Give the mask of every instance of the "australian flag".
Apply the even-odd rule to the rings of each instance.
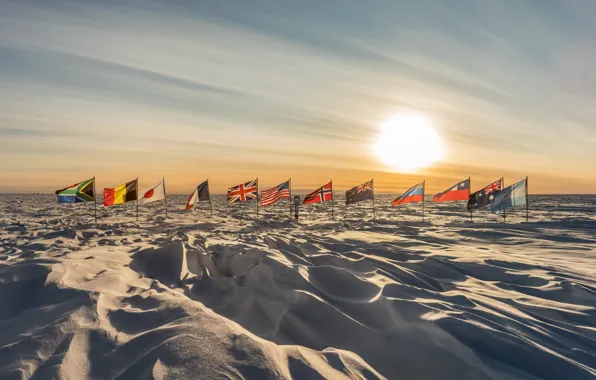
[[[371,200],[374,198],[373,189],[373,179],[367,182],[358,186],[356,186],[346,192],[346,205],[347,205],[367,200]]]
[[[502,179],[499,179],[482,189],[471,194],[468,201],[467,207],[468,211],[471,211],[486,207],[491,205],[495,197],[496,193],[502,190]]]

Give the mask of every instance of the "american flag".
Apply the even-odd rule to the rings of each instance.
[[[303,204],[309,204],[318,203],[326,201],[333,201],[332,182],[331,180],[329,183],[325,185],[305,196]]]
[[[256,179],[251,181],[228,188],[227,198],[228,204],[232,204],[238,202],[244,202],[253,199],[257,199],[258,191],[258,180]]]
[[[290,182],[289,180],[285,182],[274,187],[270,189],[265,190],[261,192],[261,206],[265,207],[269,206],[275,203],[281,199],[290,199]]]

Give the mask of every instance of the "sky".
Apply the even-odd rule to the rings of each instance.
[[[169,192],[188,193],[207,177],[213,191],[222,192],[228,187],[258,177],[262,188],[273,186],[291,177],[294,188],[312,190],[332,179],[336,189],[345,189],[374,178],[377,191],[398,193],[425,179],[428,193],[440,191],[469,176],[475,190],[503,176],[507,185],[529,176],[530,193],[596,193],[596,3],[592,0],[435,0],[335,0],[323,1],[240,0],[116,1],[20,1],[0,0],[0,192],[50,192],[96,175],[98,189],[115,186],[138,177],[142,187],[165,177]],[[414,112],[430,120],[445,145],[443,159],[416,172],[400,173],[385,165],[373,151],[383,122],[393,115]],[[430,154],[423,146],[417,154]]]

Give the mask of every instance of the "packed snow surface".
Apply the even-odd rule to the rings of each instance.
[[[255,203],[227,206],[223,197],[215,197],[213,218],[202,203],[199,210],[185,212],[183,196],[169,196],[169,214],[166,220],[161,202],[139,208],[139,222],[135,220],[134,203],[105,209],[98,206],[99,222],[93,220],[93,204],[58,205],[52,196],[0,195],[0,378],[110,379],[115,378],[256,378],[523,379],[596,379],[596,198],[587,196],[531,196],[528,224],[524,208],[508,214],[506,221],[485,211],[476,213],[472,223],[462,203],[435,205],[427,203],[423,222],[420,205],[390,208],[389,197],[377,197],[375,221],[369,204],[334,207],[332,220],[329,205],[303,206],[299,223],[290,218],[287,200],[256,214]]]

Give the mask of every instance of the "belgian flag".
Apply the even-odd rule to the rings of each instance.
[[[134,180],[121,185],[114,188],[104,188],[104,206],[111,206],[131,201],[136,201],[138,198],[137,192],[138,186],[138,179]]]

